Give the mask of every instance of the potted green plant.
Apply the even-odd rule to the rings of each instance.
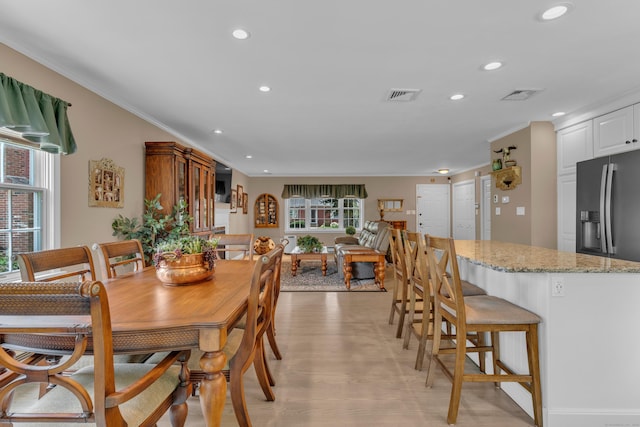
[[[297,239],[297,245],[302,251],[306,253],[314,252],[318,252],[323,249],[323,245],[317,237],[309,235],[305,235]]]
[[[164,283],[171,284],[181,284],[192,283],[207,279],[212,275],[215,267],[216,251],[218,240],[214,238],[206,240],[198,236],[190,235],[176,239],[172,239],[161,242],[156,246],[156,250],[153,256],[153,261],[155,265],[158,278]]]
[[[348,226],[347,228],[346,226],[345,232],[347,235],[352,236],[356,234],[356,228],[352,226]]]
[[[124,240],[137,239],[141,242],[145,257],[145,262],[148,266],[151,264],[158,243],[168,240],[174,240],[186,236],[190,234],[189,226],[193,219],[188,213],[186,202],[181,200],[178,204],[174,206],[171,213],[163,215],[162,206],[159,201],[161,194],[158,194],[154,199],[145,199],[145,211],[140,221],[137,217],[130,218],[119,215],[113,220],[112,225],[113,232],[112,235]]]

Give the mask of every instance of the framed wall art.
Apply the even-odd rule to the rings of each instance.
[[[243,214],[248,214],[248,195],[247,193],[243,193]]]
[[[230,208],[230,213],[234,213],[237,212],[237,190],[235,189],[231,189]]]
[[[98,161],[89,160],[89,178],[88,205],[91,207],[99,207],[124,208],[124,184],[125,172],[124,168],[118,166],[110,159],[104,158]]]
[[[239,208],[243,208],[243,196],[244,192],[243,190],[243,186],[238,184],[237,187],[237,207]]]

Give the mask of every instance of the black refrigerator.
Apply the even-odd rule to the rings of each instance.
[[[640,150],[628,152],[594,159],[577,163],[577,179],[576,252],[640,262]]]

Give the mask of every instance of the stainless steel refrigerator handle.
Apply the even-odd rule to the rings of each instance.
[[[608,230],[604,222],[605,220],[605,192],[607,180],[607,176],[608,164],[604,164],[602,167],[602,173],[600,191],[600,197],[599,216],[600,224],[605,225],[601,227],[602,231],[602,235],[600,240],[601,244],[601,251],[604,253],[608,253],[607,248],[607,243],[606,238]]]
[[[613,175],[615,168],[615,164],[610,163],[608,169],[607,184],[605,200],[606,218],[606,235],[608,251],[609,254],[614,254],[615,252],[612,236],[612,231],[611,204],[611,194]]]

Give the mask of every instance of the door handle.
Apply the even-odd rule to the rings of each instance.
[[[613,174],[616,169],[616,165],[613,163],[609,163],[608,171],[607,176],[607,181],[605,207],[606,211],[605,216],[606,224],[605,222],[607,245],[607,249],[609,254],[615,254],[615,251],[612,233],[611,202],[612,197],[611,193],[612,189]]]
[[[608,164],[604,164],[602,167],[601,184],[600,189],[599,212],[599,217],[601,222],[605,222],[605,193],[607,180],[607,176]],[[606,235],[608,231],[606,225],[602,229],[601,246],[601,253],[607,253],[607,242]]]

